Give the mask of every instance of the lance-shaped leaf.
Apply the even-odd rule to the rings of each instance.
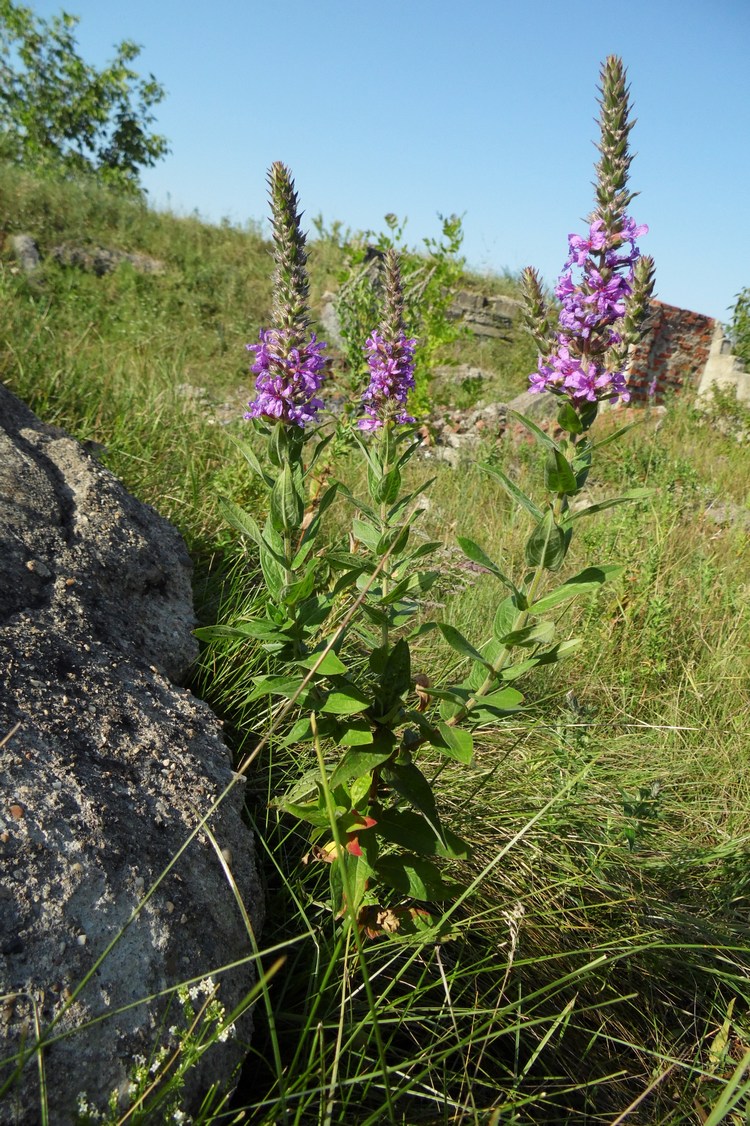
[[[424,901],[449,899],[453,898],[463,890],[460,884],[444,878],[437,867],[429,860],[415,855],[408,854],[380,858],[375,867],[376,874],[381,881],[404,895]]]
[[[555,631],[554,623],[550,621],[542,621],[513,631],[498,639],[503,645],[509,648],[515,646],[530,646],[548,642],[553,638]]]
[[[291,608],[307,599],[313,591],[316,584],[318,565],[314,559],[308,566],[303,577],[295,582],[284,586],[281,591],[281,598],[286,608]]]
[[[338,741],[341,746],[362,746],[372,744],[374,736],[371,724],[364,718],[359,718],[355,717],[347,720],[346,725]]]
[[[619,497],[595,503],[582,509],[566,514],[565,521],[570,523],[583,517],[592,515],[624,503],[647,499],[653,495],[655,490],[643,487],[639,487],[628,491]]]
[[[524,426],[534,437],[541,445],[548,449],[558,449],[557,443],[535,422],[531,419],[512,409],[508,409],[507,413],[509,417],[514,418]]]
[[[277,695],[294,700],[300,707],[314,709],[319,702],[318,693],[309,685],[303,687],[304,678],[300,677],[277,675],[261,675],[253,678],[255,686],[253,690],[247,698],[248,703],[265,695]]]
[[[438,724],[439,740],[431,739],[431,745],[443,753],[461,763],[467,765],[472,761],[474,749],[472,736],[469,731],[443,723]]]
[[[273,476],[263,469],[252,447],[247,442],[234,438],[232,440],[250,466],[253,471],[265,484],[269,489],[273,487],[274,480]]]
[[[276,480],[271,492],[270,514],[274,529],[280,533],[294,531],[299,528],[304,512],[304,503],[295,481],[291,465],[286,463]]]
[[[500,675],[503,681],[513,681],[523,675],[531,669],[540,665],[554,663],[565,658],[581,647],[582,639],[570,639],[559,643],[547,650],[537,652],[533,656],[502,669]]]
[[[219,506],[224,518],[243,535],[250,539],[260,547],[263,542],[262,534],[259,527],[254,518],[237,504],[227,498],[219,497]]]
[[[428,856],[438,855],[454,859],[467,859],[471,854],[470,846],[449,829],[444,830],[445,844],[439,840],[429,825],[420,814],[412,810],[389,809],[375,814],[377,820],[376,833],[385,840],[420,854]]]
[[[523,702],[523,696],[517,690],[507,687],[477,698],[477,702],[468,713],[467,722],[480,723],[491,722],[506,715],[518,711]]]
[[[553,493],[569,495],[575,493],[578,487],[575,475],[565,455],[556,448],[552,448],[548,452],[545,462],[545,485]]]
[[[560,428],[573,435],[577,435],[583,432],[584,428],[580,417],[569,401],[565,399],[562,404],[558,413],[557,421]]]
[[[383,780],[409,802],[413,807],[421,812],[441,842],[445,844],[443,832],[436,806],[435,798],[429,783],[420,770],[412,763],[400,764],[396,763],[384,768],[382,774]]]
[[[331,649],[321,657],[328,643],[324,642],[305,658],[294,662],[302,667],[310,670],[314,668],[320,676],[332,676],[346,673],[347,669],[336,653]]]
[[[383,745],[378,749],[371,749],[353,748],[347,751],[331,777],[330,782],[332,787],[349,782],[362,776],[370,773],[389,759],[392,753],[395,742],[395,737],[391,736],[392,743],[390,747],[383,741]]]
[[[538,523],[542,520],[544,514],[531,498],[527,497],[518,486],[497,467],[486,463],[479,463],[479,468],[499,481],[515,502],[528,511]]]
[[[377,528],[368,521],[355,518],[352,523],[352,531],[357,540],[364,544],[373,551],[377,549],[381,536]]]
[[[368,708],[372,702],[370,697],[355,684],[342,678],[336,678],[335,687],[328,695],[325,703],[320,710],[327,713],[337,715],[349,715],[358,713]]]
[[[590,567],[569,579],[556,589],[546,594],[532,604],[529,608],[529,612],[534,614],[543,613],[564,602],[581,594],[585,594],[597,589],[604,583],[618,577],[624,573],[625,567],[617,565],[605,565],[598,567]]]
[[[559,569],[564,561],[570,537],[561,527],[556,524],[552,510],[548,509],[546,513],[540,520],[527,542],[525,552],[528,565],[534,567],[541,565],[546,569],[554,571]]]
[[[449,624],[440,622],[438,628],[450,646],[463,657],[467,657],[479,662],[486,664],[482,655],[460,632],[459,630]],[[488,671],[492,667],[487,664]]]

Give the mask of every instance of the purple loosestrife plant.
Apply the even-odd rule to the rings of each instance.
[[[502,585],[489,639],[475,645],[451,624],[424,620],[414,625],[438,573],[421,568],[442,544],[410,538],[420,512],[419,495],[430,483],[402,492],[402,472],[418,446],[406,421],[415,345],[404,333],[399,265],[395,252],[387,254],[384,317],[367,342],[370,378],[356,440],[367,460],[367,498],[356,497],[344,486],[330,486],[303,532],[303,443],[317,388],[317,341],[308,339],[303,262],[294,194],[287,174],[272,181],[277,257],[275,323],[255,347],[262,402],[253,424],[269,433],[268,470],[245,445],[242,452],[270,492],[270,512],[262,533],[250,514],[228,505],[233,523],[257,544],[268,591],[266,615],[218,636],[255,640],[278,665],[260,677],[247,700],[281,697],[281,708],[297,707],[299,716],[284,744],[313,743],[319,770],[314,782],[307,776],[273,804],[308,825],[312,847],[308,857],[329,864],[332,917],[353,930],[361,955],[361,933],[376,934],[416,926],[409,900],[444,901],[459,891],[440,864],[465,858],[470,848],[442,824],[433,787],[420,757],[424,747],[465,767],[473,761],[473,732],[518,714],[524,699],[514,684],[528,671],[566,657],[579,643],[556,637],[561,606],[623,573],[619,565],[589,566],[561,582],[551,577],[563,568],[577,521],[639,494],[569,507],[586,483],[595,449],[589,434],[601,400],[625,397],[624,364],[652,288],[652,260],[638,256],[636,241],[642,232],[628,216],[628,98],[622,63],[612,56],[602,67],[601,158],[597,167],[597,205],[586,236],[571,236],[569,260],[558,288],[563,312],[553,318],[534,270],[525,274],[526,318],[544,358],[534,379],[562,399],[557,422],[567,437],[554,439],[531,420],[521,419],[545,450],[544,479],[539,498],[528,496],[494,464],[481,465],[532,518],[522,580],[517,584],[470,538],[458,540],[466,556]],[[434,686],[425,671],[413,669],[412,644],[435,626],[460,660],[460,681]],[[313,540],[337,488],[356,509],[348,545],[319,550]]]
[[[289,169],[277,161],[268,173],[274,244],[272,326],[261,330],[258,344],[247,345],[256,358],[251,370],[256,374],[256,393],[244,417],[252,422],[254,430],[265,442],[267,455],[263,464],[253,443],[239,440],[236,444],[268,495],[268,514],[262,530],[254,516],[229,500],[222,501],[226,518],[256,546],[268,594],[267,610],[269,623],[247,625],[243,635],[268,641],[270,651],[285,659],[306,651],[306,623],[319,624],[327,613],[325,599],[315,594],[321,560],[312,547],[320,527],[320,517],[335,496],[336,486],[329,487],[318,500],[316,514],[306,520],[308,475],[326,442],[313,426],[323,402],[316,396],[324,380],[324,344],[309,330],[308,289],[305,237],[301,229],[297,196]],[[305,457],[305,445],[312,446],[312,454]]]

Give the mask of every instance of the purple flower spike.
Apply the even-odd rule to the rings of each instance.
[[[529,376],[531,392],[547,391],[569,398],[575,408],[605,400],[627,402],[629,398],[624,373],[629,347],[639,339],[643,320],[653,289],[653,259],[641,257],[636,241],[649,230],[625,213],[633,197],[627,186],[631,157],[628,152],[629,98],[624,68],[619,57],[609,56],[601,68],[600,159],[597,164],[596,206],[585,235],[568,235],[569,253],[554,291],[560,305],[557,325],[553,323],[537,272],[529,268],[523,274],[524,319],[540,350],[537,370]]]
[[[395,340],[389,341],[379,332],[375,330],[366,342],[367,362],[370,373],[370,383],[362,398],[367,413],[357,424],[359,429],[368,431],[378,429],[391,420],[399,424],[413,423],[415,419],[406,413],[405,407],[408,394],[414,387],[414,354],[417,340],[408,338],[402,330]]]
[[[285,331],[270,329],[259,331],[260,343],[246,346],[249,351],[255,352],[255,360],[250,369],[257,374],[256,385],[257,397],[249,403],[244,419],[263,418],[304,428],[306,423],[315,423],[317,412],[325,404],[315,396],[323,383],[326,360],[321,351],[328,346],[312,333],[309,342],[301,342]]]
[[[640,256],[634,240],[648,230],[646,226],[637,226],[630,217],[624,215],[609,229],[599,217],[591,223],[588,238],[569,234],[570,253],[555,289],[555,295],[561,303],[554,349],[540,357],[538,370],[530,375],[530,391],[536,392],[550,391],[570,398],[574,406],[604,400],[628,402],[629,398],[624,375],[609,355],[623,340],[621,327],[633,294],[635,263]],[[630,243],[631,253],[618,253],[624,243]],[[576,282],[573,277],[574,266],[581,270],[581,278]]]

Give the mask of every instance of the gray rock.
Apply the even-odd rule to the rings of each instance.
[[[0,1014],[0,1059],[33,1041],[33,1011],[55,1038],[44,1053],[51,1123],[74,1123],[79,1091],[101,1109],[112,1090],[125,1091],[135,1056],[175,1043],[167,1029],[181,1025],[180,1006],[164,993],[183,981],[212,974],[227,1013],[247,994],[255,978],[251,959],[223,974],[220,967],[252,957],[251,943],[220,860],[205,830],[196,835],[144,904],[144,897],[220,794],[236,782],[209,821],[212,836],[231,859],[234,882],[256,928],[262,923],[262,907],[251,834],[242,823],[243,785],[232,771],[217,719],[203,703],[176,685],[195,656],[189,558],[178,533],[153,510],[132,498],[115,478],[63,432],[45,425],[0,385],[0,910],[0,994],[8,995]],[[214,1046],[203,1056],[185,1093],[185,1109],[195,1109],[200,1090],[215,1082],[229,1086],[250,1029],[248,1015],[238,1023],[239,1037]],[[30,1126],[40,1121],[39,1082],[35,1057],[0,1104],[0,1123]],[[91,974],[79,994],[70,994]],[[0,1068],[0,1087],[9,1074]]]
[[[147,255],[135,252],[127,252],[117,249],[94,246],[70,244],[63,244],[52,249],[49,253],[50,258],[65,266],[74,266],[100,276],[113,272],[121,262],[128,262],[136,272],[147,274],[162,274],[166,270],[163,262]]]
[[[455,294],[448,313],[450,317],[461,320],[470,330],[472,334],[479,338],[498,338],[508,341],[512,338],[514,324],[521,311],[521,303],[514,299],[502,296],[491,296],[465,291],[460,291]]]
[[[41,258],[37,244],[33,237],[28,234],[19,234],[12,237],[10,241],[12,250],[21,267],[26,274],[33,275],[41,265]]]

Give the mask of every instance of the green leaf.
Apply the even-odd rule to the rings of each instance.
[[[483,567],[494,575],[505,585],[515,593],[518,593],[514,583],[508,578],[504,574],[499,568],[487,555],[482,548],[471,539],[464,537],[457,537],[457,541],[466,556],[473,562]]]
[[[295,482],[291,466],[287,461],[275,482],[271,491],[270,510],[271,520],[276,531],[280,533],[287,533],[298,529],[304,513],[304,502]]]
[[[389,842],[428,856],[438,855],[455,859],[468,859],[471,854],[470,846],[449,829],[444,830],[445,844],[440,841],[424,818],[418,813],[412,810],[389,809],[375,814],[377,821],[375,832]]]
[[[409,854],[383,857],[376,863],[375,872],[380,880],[400,893],[419,900],[440,900],[454,898],[463,890],[459,884],[445,880],[437,867],[429,860]]]
[[[614,442],[633,428],[637,426],[643,425],[645,420],[637,420],[618,429],[612,433],[594,443],[592,448],[596,450],[600,449]]]
[[[273,476],[263,469],[252,447],[246,442],[236,438],[231,438],[234,444],[246,460],[255,474],[262,480],[269,489],[273,486],[274,480]]]
[[[292,729],[286,737],[281,741],[281,745],[285,747],[292,746],[298,743],[311,742],[314,738],[314,734],[311,722],[309,716],[303,716],[295,722]]]
[[[387,655],[384,666],[379,676],[379,684],[377,692],[378,702],[383,714],[387,714],[394,706],[411,688],[411,661],[409,645],[402,637],[390,650]]]
[[[442,743],[431,742],[431,745],[455,760],[467,765],[472,761],[474,751],[472,735],[468,731],[440,722],[438,729],[442,738]]]
[[[508,635],[512,629],[519,615],[516,596],[509,596],[500,603],[496,612],[493,623],[493,635],[496,639],[500,639]]]
[[[593,504],[575,512],[566,514],[565,521],[571,523],[576,520],[608,509],[621,504],[646,499],[654,495],[655,489],[640,487],[635,488],[616,498]]]
[[[466,657],[482,662],[484,659],[477,649],[454,627],[445,623],[439,622],[438,627],[445,639],[451,647],[462,656]]]
[[[554,571],[561,567],[566,555],[569,538],[564,530],[555,523],[552,510],[548,509],[532,533],[526,545],[526,560],[529,566],[535,567],[541,565],[547,569]]]
[[[317,664],[316,673],[322,676],[332,676],[347,673],[347,668],[332,649],[321,659],[321,654],[329,643],[325,642],[320,645],[307,657],[295,663],[306,669],[314,669]]]
[[[607,565],[599,567],[590,567],[569,579],[556,589],[543,596],[529,607],[529,612],[534,614],[543,613],[563,602],[582,594],[596,589],[607,581],[617,578],[623,574],[625,570],[624,566],[614,565]]]
[[[317,803],[301,804],[287,801],[282,798],[276,803],[279,809],[317,827],[324,828],[329,825],[329,818],[326,810],[321,808]]]
[[[393,557],[397,557],[403,552],[409,537],[411,529],[410,525],[406,524],[401,527],[392,528],[383,533],[376,545],[375,550],[378,555],[383,555],[389,552]]]
[[[335,689],[329,693],[325,703],[320,710],[326,713],[338,715],[349,715],[358,713],[368,708],[372,702],[370,697],[356,685],[352,683],[338,681]]]
[[[507,414],[511,417],[517,419],[535,438],[545,448],[554,450],[558,448],[557,443],[535,422],[531,419],[512,409],[508,409]]]
[[[303,577],[297,581],[283,587],[281,593],[281,597],[286,607],[291,608],[308,598],[315,586],[317,571],[317,563],[314,559],[309,565]]]
[[[478,706],[495,709],[502,712],[515,711],[523,704],[523,695],[515,689],[509,687],[500,689],[478,698]]]
[[[347,724],[345,730],[339,740],[340,746],[358,746],[373,744],[373,733],[371,724],[365,719],[353,718]]]
[[[378,504],[392,504],[397,500],[401,487],[401,474],[397,466],[382,476],[368,466],[368,484],[371,497]]]
[[[203,641],[211,641],[219,639],[250,640],[277,641],[280,645],[289,642],[289,636],[283,631],[269,624],[268,630],[256,629],[253,623],[241,623],[235,626],[220,625],[201,627],[193,631],[194,636]],[[266,624],[260,622],[260,627]]]
[[[262,573],[268,590],[273,600],[278,601],[285,584],[284,570],[270,550],[262,542],[259,555]]]
[[[498,639],[505,647],[527,646],[545,643],[551,640],[555,632],[555,626],[553,622],[546,620],[511,632]]]
[[[568,495],[575,493],[578,487],[575,475],[565,455],[557,449],[553,448],[549,450],[545,463],[545,485],[551,492]]]
[[[376,551],[381,537],[380,533],[370,522],[355,518],[352,523],[352,528],[354,536],[362,543],[372,550]]]
[[[318,702],[318,697],[314,690],[311,686],[302,687],[304,678],[291,676],[275,675],[265,675],[253,677],[255,687],[247,698],[248,703],[265,695],[278,695],[290,699],[294,699],[298,706],[304,708],[314,708]]]
[[[379,750],[364,750],[357,748],[347,751],[333,773],[330,779],[330,786],[334,786],[346,783],[363,775],[368,774],[387,761],[392,753],[392,747]]]
[[[559,643],[548,650],[538,652],[525,660],[504,668],[500,674],[503,681],[511,681],[519,678],[532,668],[542,665],[554,663],[565,658],[581,647],[582,639],[570,639]]]
[[[479,468],[499,481],[516,503],[528,511],[537,522],[541,522],[544,515],[541,509],[528,497],[524,494],[520,488],[497,467],[486,463],[479,463]]]
[[[238,505],[226,498],[219,497],[219,506],[223,516],[239,532],[260,546],[263,542],[259,526],[253,517]]]
[[[440,840],[444,842],[440,821],[436,806],[435,798],[429,783],[418,767],[412,763],[395,763],[384,768],[382,775],[384,781],[394,789],[414,807],[422,813]]]
[[[583,426],[580,417],[568,400],[564,400],[557,416],[557,421],[560,428],[573,435],[577,435],[583,432]]]

